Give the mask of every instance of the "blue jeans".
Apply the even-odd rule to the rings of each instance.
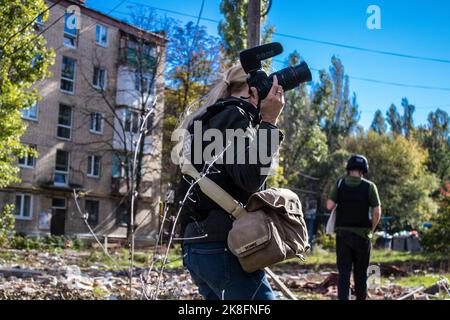
[[[252,273],[248,273],[243,270],[237,258],[230,252],[225,243],[197,243],[193,244],[184,244],[183,264],[189,271],[194,282],[199,287],[199,293],[203,296],[205,300],[274,300],[274,295],[264,271],[260,270]]]

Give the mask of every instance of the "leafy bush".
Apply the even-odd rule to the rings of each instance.
[[[10,246],[15,249],[24,250],[53,250],[62,249],[83,250],[86,246],[80,239],[76,238],[70,238],[62,236],[44,236],[46,237],[14,236],[10,242]]]
[[[22,236],[18,235],[20,236],[15,236],[11,238],[10,245],[12,248],[20,250],[27,250],[38,249],[36,250],[42,249],[40,243],[33,238],[31,237],[26,237]]]
[[[12,234],[14,234],[15,226],[14,206],[10,205],[6,204],[3,211],[0,211],[0,247],[7,246],[9,243],[9,238],[10,240]]]
[[[432,227],[428,230],[423,232],[421,243],[425,250],[432,252],[443,252],[445,253],[450,251],[450,182],[446,182],[444,186],[441,190],[441,194],[443,199],[440,204],[440,208],[437,214],[432,221]]]
[[[316,238],[316,242],[324,249],[329,250],[334,250],[336,247],[336,237],[334,233],[331,237],[331,235],[326,234],[326,232],[320,231],[317,236]]]

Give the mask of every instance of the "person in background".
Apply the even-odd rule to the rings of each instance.
[[[357,300],[365,300],[367,296],[367,271],[370,259],[371,243],[372,235],[376,228],[380,220],[381,212],[381,204],[376,184],[362,177],[369,172],[369,167],[367,159],[361,155],[353,155],[348,161],[346,166],[347,174],[346,176],[338,180],[330,191],[327,202],[327,209],[332,210],[336,208],[336,220],[335,224],[336,236],[336,246],[337,266],[339,275],[338,286],[338,300],[350,300],[350,278],[353,267],[354,282],[355,284],[355,294]]]

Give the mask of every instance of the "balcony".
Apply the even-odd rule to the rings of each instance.
[[[121,32],[119,47],[119,64],[124,66],[128,66],[134,68],[142,68],[142,70],[146,70],[151,71],[155,68],[156,64],[156,55],[157,51],[156,46],[142,39],[139,39],[132,35],[128,34],[124,32]]]
[[[146,54],[146,53],[141,51],[146,51],[152,52],[152,49],[148,50],[144,49],[145,45],[141,50],[134,48],[128,47],[120,48],[119,57],[119,64],[129,66],[134,68],[138,68],[139,66],[145,70],[152,70],[156,65],[156,58],[150,54]]]
[[[112,184],[111,193],[114,194],[119,195],[123,195],[127,193],[127,186],[126,179],[122,177],[113,177],[112,180]]]
[[[146,103],[146,107],[151,107],[154,99],[156,84],[156,79],[153,80],[152,73],[144,73],[143,77],[143,81],[140,80],[139,75],[140,73],[133,69],[127,66],[119,66],[117,76],[116,101],[116,106],[126,106],[141,109],[143,103]],[[143,82],[144,87],[141,86]]]

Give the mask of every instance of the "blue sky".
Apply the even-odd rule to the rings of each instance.
[[[347,0],[335,1],[273,0],[273,5],[268,17],[268,22],[274,25],[278,33],[372,49],[433,58],[450,60],[450,1],[446,0],[419,1],[415,0]],[[425,123],[428,113],[438,107],[450,112],[450,63],[426,61],[377,54],[293,39],[275,35],[272,40],[282,42],[285,50],[282,56],[276,59],[285,60],[286,55],[295,50],[299,51],[310,66],[317,69],[328,68],[333,54],[343,60],[346,73],[351,77],[371,79],[402,84],[448,88],[449,90],[433,90],[395,86],[375,83],[354,79],[350,80],[350,90],[356,92],[361,112],[361,124],[366,128],[370,126],[375,110],[380,109],[385,113],[391,103],[396,104],[402,114],[400,103],[402,98],[407,97],[416,107],[415,124]],[[199,14],[201,0],[127,0],[110,15],[124,19],[135,2],[163,9],[172,10],[195,16]],[[369,5],[378,5],[381,10],[381,30],[370,30],[365,26],[368,15],[366,11]],[[219,9],[220,0],[206,0],[202,17],[218,20],[222,19]],[[87,0],[87,6],[106,12],[119,4],[122,0],[111,0],[107,2],[99,0]],[[203,20],[201,24],[207,27],[210,34],[217,35],[217,23]],[[183,22],[194,19],[159,10],[159,14],[166,14]],[[315,81],[318,73],[313,72]],[[274,66],[280,68],[280,64]]]

